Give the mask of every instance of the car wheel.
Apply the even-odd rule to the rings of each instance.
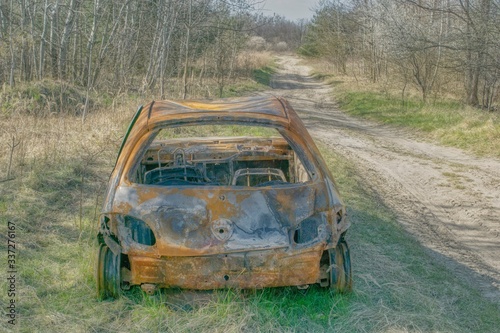
[[[348,292],[352,290],[352,275],[350,254],[347,242],[342,238],[334,249],[329,249],[330,267],[330,288],[340,293]]]
[[[119,298],[121,291],[120,282],[121,256],[113,253],[106,244],[101,244],[99,250],[97,264],[96,277],[98,297],[101,299],[112,298]]]

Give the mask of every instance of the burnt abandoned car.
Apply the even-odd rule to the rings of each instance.
[[[284,286],[297,286],[303,288],[314,283],[341,292],[351,290],[352,280],[349,250],[344,236],[349,226],[344,206],[338,194],[330,172],[302,122],[285,99],[266,96],[213,101],[156,101],[138,109],[124,138],[108,187],[103,209],[99,222],[99,249],[96,272],[98,292],[101,298],[116,297],[125,289],[138,285],[149,294],[160,288],[210,289],[227,288],[249,289]]]

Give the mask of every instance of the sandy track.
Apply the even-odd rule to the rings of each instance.
[[[467,154],[460,150],[419,141],[406,131],[392,128],[349,117],[340,111],[331,98],[331,87],[318,82],[308,76],[310,68],[299,64],[299,59],[291,56],[283,56],[278,60],[282,68],[273,78],[270,93],[283,96],[289,100],[297,111],[314,137],[353,162],[366,185],[376,191],[382,199],[396,214],[399,220],[428,250],[430,254],[445,265],[448,269],[492,300],[500,304],[500,161],[495,159],[477,158]]]

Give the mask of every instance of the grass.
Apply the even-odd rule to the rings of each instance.
[[[443,172],[442,174],[449,179],[449,182],[456,188],[462,190],[466,189],[466,187],[463,182],[470,182],[473,180],[469,178],[453,172]]]
[[[236,67],[240,69],[240,73],[223,89],[223,97],[236,97],[253,93],[257,91],[263,91],[269,89],[270,82],[272,74],[275,73],[276,64],[272,53],[268,52],[258,52],[250,50],[246,50],[237,57],[236,62]]]
[[[276,73],[276,70],[274,65],[272,66],[267,66],[253,70],[253,76],[254,80],[260,84],[267,86],[270,86],[272,77],[272,75]]]
[[[19,321],[15,331],[29,332],[496,332],[500,324],[497,306],[490,303],[434,260],[426,250],[404,231],[378,194],[365,186],[357,174],[356,167],[325,146],[320,149],[336,179],[347,206],[352,225],[347,237],[351,248],[354,274],[354,293],[338,295],[314,286],[305,291],[294,288],[279,288],[247,291],[229,290],[198,292],[166,290],[153,297],[147,296],[138,289],[132,290],[116,301],[97,301],[93,274],[96,258],[97,245],[95,240],[97,221],[107,181],[128,123],[136,109],[138,101],[124,98],[119,101],[112,100],[113,111],[95,111],[89,114],[83,125],[78,115],[64,114],[44,116],[7,112],[0,115],[0,149],[0,180],[5,180],[10,151],[8,144],[13,136],[20,144],[14,149],[12,174],[15,179],[0,182],[0,218],[1,252],[6,253],[7,221],[16,223],[17,306]],[[235,133],[233,127],[208,127],[209,134],[259,135],[269,133],[251,128]],[[8,304],[7,281],[2,274],[0,304]],[[368,95],[365,109],[386,107],[383,101],[374,102]],[[0,328],[8,328],[5,317],[1,317]],[[407,107],[418,109],[420,105],[416,102]],[[194,133],[189,131],[173,135]]]
[[[366,79],[331,74],[332,68],[323,62],[315,65],[316,70],[313,75],[333,86],[335,97],[340,103],[341,108],[349,114],[382,123],[410,129],[418,132],[419,136],[449,146],[460,148],[481,156],[489,156],[500,157],[500,113],[482,110],[464,105],[452,96],[445,98],[431,98],[427,103],[423,103],[419,94],[414,88],[409,87],[403,100],[401,96],[401,86],[396,82],[369,83]]]
[[[2,127],[19,127],[17,134],[23,145],[15,153],[14,179],[0,184],[0,234],[6,236],[7,221],[16,222],[19,332],[314,332],[495,332],[500,325],[497,307],[489,303],[433,260],[423,248],[402,229],[376,192],[366,188],[356,174],[356,167],[325,147],[321,149],[347,203],[352,226],[348,234],[354,265],[354,293],[339,296],[317,287],[302,291],[290,287],[249,291],[227,290],[199,293],[168,290],[154,297],[145,296],[138,288],[128,292],[120,300],[99,302],[96,298],[93,271],[97,246],[95,239],[97,218],[104,190],[124,131],[135,110],[135,102],[116,107],[115,112],[91,113],[83,126],[79,117],[68,116],[43,118],[27,117],[0,119]],[[6,279],[0,279],[0,289],[6,291]],[[2,305],[9,300],[3,291],[0,295]],[[0,250],[6,254],[6,243],[4,238]],[[8,135],[4,132],[1,143],[6,142]],[[0,326],[5,327],[7,320],[3,317]],[[4,170],[6,163],[5,157],[0,164]]]
[[[223,136],[232,137],[244,136],[259,137],[273,137],[280,136],[279,132],[274,128],[258,126],[220,125],[198,125],[194,126],[187,126],[170,129],[165,129],[160,132],[157,137],[158,139],[179,138],[206,137],[225,137]]]
[[[86,97],[86,92],[84,88],[73,85],[63,81],[58,81],[45,79],[40,81],[30,82],[20,82],[14,87],[10,87],[4,84],[0,92],[0,114],[7,115],[15,113],[33,114],[39,116],[46,116],[52,114],[68,114],[75,115],[81,113],[84,108]],[[90,110],[108,106],[109,98],[105,93],[99,96],[94,91],[89,95],[88,108]]]
[[[370,327],[378,327],[372,331],[382,331],[467,332],[495,331],[494,322],[500,319],[497,314],[498,309],[494,306],[488,305],[483,309],[470,309],[471,304],[486,304],[477,293],[464,284],[431,258],[426,250],[403,230],[390,210],[384,206],[383,199],[374,191],[362,185],[361,180],[357,178],[355,167],[337,155],[333,154],[323,147],[323,153],[337,178],[338,184],[349,209],[348,213],[353,224],[349,232],[349,239],[353,256],[354,269],[357,274],[355,296],[350,301],[357,314],[366,317],[369,324],[363,320],[357,323],[353,331],[371,331]]]
[[[236,97],[255,92],[256,91],[263,91],[269,88],[258,81],[251,79],[253,80],[247,79],[249,80],[239,80],[238,82],[234,83],[229,86],[224,88],[223,93],[223,97]]]

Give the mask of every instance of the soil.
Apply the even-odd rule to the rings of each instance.
[[[432,256],[460,278],[491,300],[500,304],[500,160],[491,158],[479,158],[457,149],[426,142],[407,130],[387,126],[348,116],[340,110],[333,97],[333,87],[314,80],[309,74],[311,69],[294,56],[281,56],[278,62],[281,68],[271,81],[272,90],[268,92],[288,99],[305,123],[313,137],[352,162],[364,184],[374,190],[386,205],[395,212],[399,222],[413,235]]]

